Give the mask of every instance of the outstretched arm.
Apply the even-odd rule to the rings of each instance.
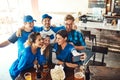
[[[0,44],[0,48],[7,46],[11,43],[9,40],[7,40],[1,43]]]
[[[9,39],[4,41],[0,43],[0,48],[8,46],[10,43],[15,43],[17,41],[18,37],[16,36],[16,32],[12,34],[9,38]]]

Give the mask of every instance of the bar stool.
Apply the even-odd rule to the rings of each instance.
[[[84,36],[84,40],[85,40],[87,36],[91,42],[92,40],[92,45],[90,46],[95,45],[97,45],[96,36],[95,34],[91,34],[91,31],[87,30],[81,30],[81,32],[82,32]]]
[[[86,30],[81,30],[82,34],[83,32],[84,38],[85,40],[87,36],[89,39],[90,41],[91,39],[91,32]]]
[[[92,45],[97,45],[96,36],[95,34],[91,34],[90,36],[92,41]]]
[[[93,64],[95,64],[96,53],[101,53],[102,55],[102,61],[101,62],[103,66],[104,60],[105,53],[106,55],[108,52],[108,47],[96,46],[92,46],[92,52],[95,52],[93,58]]]

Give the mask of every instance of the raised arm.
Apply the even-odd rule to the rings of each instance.
[[[21,37],[22,31],[23,29],[24,31],[24,26],[23,26],[17,30],[16,35],[17,37]]]

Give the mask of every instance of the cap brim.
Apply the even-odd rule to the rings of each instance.
[[[24,21],[27,22],[34,22],[35,21],[36,23],[36,20],[30,20],[28,21]]]

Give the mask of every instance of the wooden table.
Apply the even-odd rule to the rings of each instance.
[[[90,71],[91,75],[90,74],[91,79],[89,80],[120,80],[120,68],[115,68],[103,66],[91,66],[89,67]]]
[[[36,80],[36,73],[34,68],[29,68],[29,69],[22,71],[20,75],[18,76],[16,80],[25,80],[24,77],[25,72],[30,72],[32,75],[32,80]],[[67,80],[74,80],[74,69],[72,68],[64,68],[66,78],[64,79]],[[54,68],[53,64],[52,66],[49,66],[49,71],[45,73],[44,71],[43,73],[42,66],[40,69],[42,77],[40,80],[52,80],[51,77],[50,73],[50,69]]]

